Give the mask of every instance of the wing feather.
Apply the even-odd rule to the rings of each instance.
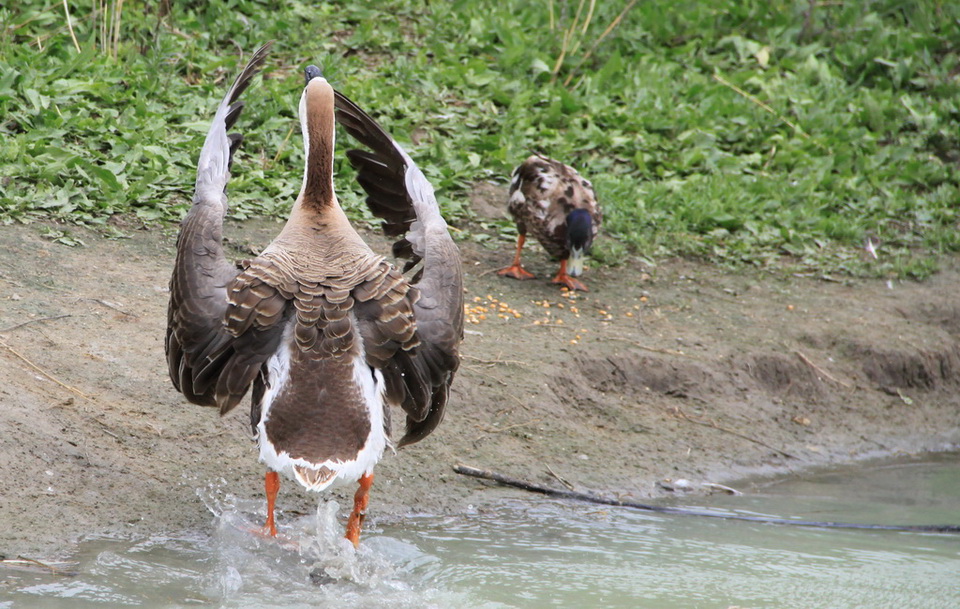
[[[380,368],[385,378],[388,400],[402,407],[407,416],[405,433],[398,444],[402,446],[416,442],[431,433],[443,417],[451,383],[459,364],[459,347],[463,332],[463,282],[459,252],[441,215],[433,188],[412,159],[370,116],[338,91],[335,99],[337,119],[350,135],[370,150],[350,150],[347,157],[358,171],[358,181],[367,193],[367,203],[372,213],[383,220],[383,230],[389,236],[404,235],[393,244],[394,255],[410,258],[405,271],[422,260],[423,265],[411,281],[418,293],[412,305],[417,343],[416,347],[389,350],[403,336],[405,312],[393,317],[384,306],[401,306],[407,299],[399,300],[393,305],[385,305],[388,299],[370,300],[357,308],[368,361]]]
[[[283,305],[274,299],[259,299],[265,303],[253,318],[266,330],[249,333],[231,333],[224,321],[227,313],[228,287],[238,276],[237,267],[226,259],[222,242],[222,222],[227,209],[226,187],[229,180],[233,155],[243,138],[237,134],[227,134],[237,121],[244,105],[237,99],[246,90],[266,59],[270,46],[269,42],[257,50],[237,77],[219,105],[199,156],[193,205],[182,222],[177,244],[177,255],[171,280],[165,348],[170,377],[173,384],[190,402],[207,406],[218,406],[224,413],[237,404],[280,339],[277,322],[283,315]]]

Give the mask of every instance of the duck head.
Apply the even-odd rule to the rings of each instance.
[[[574,277],[582,275],[584,257],[585,253],[589,252],[593,237],[592,220],[589,212],[584,209],[575,209],[568,214],[566,218],[567,233],[566,238],[566,246],[570,253],[567,266],[567,273]]]

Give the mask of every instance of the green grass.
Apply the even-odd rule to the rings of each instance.
[[[512,167],[534,149],[573,164],[593,180],[606,213],[606,239],[598,243],[597,258],[614,265],[629,253],[653,260],[681,254],[727,264],[881,276],[925,276],[935,269],[938,256],[960,250],[960,79],[960,3],[895,0],[818,2],[739,0],[649,0],[635,3],[606,38],[599,39],[628,3],[598,1],[587,23],[590,0],[583,2],[576,29],[564,47],[564,38],[581,2],[575,0],[534,3],[513,0],[355,2],[345,6],[263,0],[124,2],[118,35],[104,38],[98,1],[68,1],[79,53],[65,21],[63,1],[24,0],[0,13],[0,222],[46,219],[101,226],[115,214],[131,214],[148,224],[178,220],[189,203],[196,155],[216,103],[242,63],[239,55],[272,38],[277,42],[263,82],[245,94],[248,105],[238,127],[246,136],[230,188],[233,217],[283,216],[299,188],[302,154],[295,114],[305,64],[318,63],[332,82],[380,120],[405,145],[435,185],[445,214],[467,237],[509,247],[485,234],[473,217],[466,194],[480,180],[506,181]],[[370,220],[355,193],[343,199],[355,219]],[[879,244],[877,260],[863,252],[867,237]],[[345,182],[353,174],[342,159],[337,168]]]

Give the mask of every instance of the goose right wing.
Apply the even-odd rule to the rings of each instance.
[[[348,150],[347,156],[358,171],[358,180],[368,195],[366,201],[372,212],[383,220],[383,230],[389,236],[403,236],[393,244],[394,255],[408,259],[405,272],[421,261],[423,265],[411,281],[420,294],[414,308],[419,346],[408,351],[399,350],[388,360],[380,363],[387,384],[389,400],[402,406],[407,416],[406,432],[399,442],[400,446],[418,441],[433,431],[442,419],[452,379],[459,365],[459,347],[463,332],[463,279],[459,252],[450,235],[431,186],[422,172],[397,142],[370,116],[342,94],[336,91],[335,103],[337,120],[351,136],[370,150]],[[371,335],[367,340],[375,345],[377,338]]]

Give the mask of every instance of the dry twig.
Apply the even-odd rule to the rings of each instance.
[[[0,346],[6,349],[12,354],[21,360],[34,370],[45,377],[49,380],[84,399],[95,404],[95,400],[78,389],[61,381],[45,370],[14,349],[4,341],[0,340]]]
[[[74,576],[78,574],[74,571],[64,570],[56,566],[20,555],[13,559],[0,559],[0,564],[15,566],[24,566],[29,565],[39,567],[48,571],[55,575],[64,576]]]
[[[591,47],[584,55],[568,76],[564,82],[564,86],[569,86],[569,84],[582,65],[589,59],[600,44],[619,24],[632,7],[636,4],[638,0],[631,0],[620,13],[611,23],[598,38]]]
[[[482,371],[476,366],[470,366],[464,365],[463,368],[477,374],[491,379],[496,382],[502,386],[509,386],[509,384],[494,376]]]
[[[94,298],[77,298],[77,300],[89,300],[96,303],[106,307],[117,311],[122,314],[130,317],[137,318],[138,316],[121,309],[119,305],[110,302],[102,299]]]
[[[799,458],[783,450],[737,431],[720,425],[714,421],[694,418],[687,415],[678,407],[672,407],[672,414],[677,418],[688,421],[695,424],[716,429],[767,448],[776,452],[787,458],[799,460]]]
[[[525,367],[529,367],[527,362],[516,360],[510,360],[500,359],[488,360],[469,355],[464,354],[460,356],[464,359],[469,359],[480,363],[489,365],[504,364],[511,364]]]
[[[802,128],[788,119],[768,105],[748,92],[730,82],[718,74],[714,73],[713,78],[719,82],[747,99],[774,116],[795,130],[798,134],[807,139],[811,138],[808,134],[804,132]]]
[[[287,144],[293,134],[296,124],[294,121],[291,125],[289,130],[281,144],[278,148],[276,153],[270,165],[276,164]]]
[[[674,356],[684,357],[701,361],[706,361],[705,359],[697,356],[674,350],[657,348],[644,345],[636,341],[631,340],[618,337],[603,337],[607,340],[614,340],[628,343],[640,349],[652,352]]]
[[[818,374],[829,380],[846,388],[852,389],[853,385],[834,377],[813,362],[799,350],[795,350],[794,352],[800,360],[809,366]]]
[[[548,465],[546,467],[548,472],[557,480],[567,488],[572,491],[574,490],[574,486],[566,480],[560,476]]]
[[[513,429],[538,423],[543,419],[537,418],[523,422],[514,424],[501,428],[484,428],[480,430],[485,433],[490,434],[501,433]]]
[[[63,6],[69,32],[77,53],[81,53],[81,50],[72,25],[72,20],[69,11],[67,0],[63,0]]]
[[[606,505],[629,508],[664,514],[703,517],[771,524],[811,527],[874,530],[887,530],[947,533],[960,534],[960,525],[883,525],[839,522],[824,522],[745,515],[669,506],[645,504],[602,496],[596,493],[552,488],[491,471],[458,464],[453,468],[456,473],[466,476],[498,482],[504,485],[550,496]]]
[[[6,333],[27,325],[34,323],[49,321],[65,318],[72,317],[72,314],[64,314],[60,315],[31,319],[26,321],[0,330],[0,333]]]

